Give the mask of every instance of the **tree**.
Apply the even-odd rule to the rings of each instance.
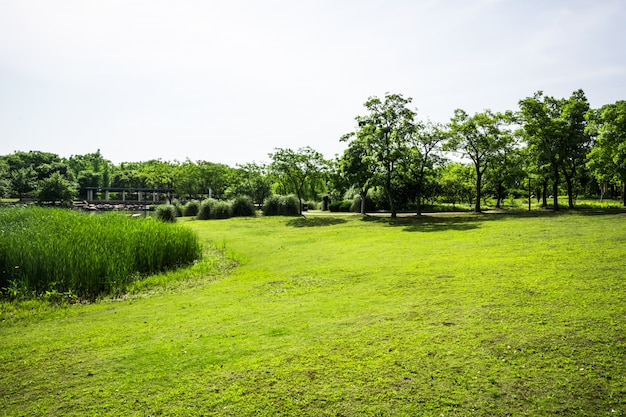
[[[11,192],[11,185],[10,176],[7,164],[0,157],[0,198],[4,198],[9,196]]]
[[[518,190],[524,187],[523,181],[526,177],[523,154],[519,149],[510,147],[505,147],[501,152],[493,157],[491,167],[485,174],[485,189],[493,195],[496,199],[496,208],[501,208],[501,202],[509,194],[511,190]]]
[[[425,191],[427,179],[427,175],[434,170],[435,166],[443,162],[443,158],[437,154],[441,144],[443,143],[447,136],[443,126],[439,124],[434,124],[430,122],[424,124],[416,123],[414,133],[409,139],[409,147],[405,156],[405,162],[404,166],[415,187],[415,193],[416,209],[417,215],[421,215],[422,198]]]
[[[558,100],[552,97],[544,96],[542,91],[538,91],[533,96],[520,101],[519,104],[524,124],[523,128],[529,143],[529,148],[534,155],[538,166],[542,169],[549,167],[553,187],[552,191],[553,199],[553,206],[554,210],[559,210],[558,197],[558,190],[560,178],[560,153],[562,133],[562,125],[558,121],[561,111],[561,106]]]
[[[256,205],[262,205],[265,199],[271,195],[271,184],[267,177],[267,167],[254,163],[248,163],[239,166],[234,170],[233,179],[230,186],[226,191],[227,197],[248,196]]]
[[[591,138],[586,129],[587,125],[586,115],[590,109],[588,102],[582,89],[573,92],[570,98],[561,102],[562,109],[560,119],[563,126],[559,158],[561,163],[561,170],[566,182],[568,197],[568,204],[569,208],[574,208],[574,181],[581,171],[585,167],[586,157],[590,150]]]
[[[366,154],[365,158],[371,161],[374,183],[382,186],[387,196],[392,218],[397,216],[396,200],[398,169],[402,159],[406,156],[409,139],[415,129],[413,121],[415,113],[406,107],[412,100],[399,94],[391,94],[387,93],[382,101],[379,97],[371,97],[364,103],[364,107],[368,110],[368,114],[356,117],[358,129],[355,135],[355,140],[362,141]]]
[[[299,209],[300,215],[302,211],[302,202],[307,184],[316,183],[319,179],[328,169],[328,162],[324,159],[322,154],[309,147],[305,147],[294,151],[288,148],[284,149],[280,148],[276,148],[274,153],[268,154],[272,160],[270,165],[270,169],[279,179],[283,184],[285,190],[289,190],[294,192],[298,198],[300,206]]]
[[[504,123],[511,117],[503,114],[493,113],[489,109],[470,117],[464,110],[456,109],[450,124],[450,138],[447,144],[447,148],[460,151],[464,157],[468,158],[472,161],[475,171],[476,178],[475,195],[475,212],[481,212],[481,199],[482,179],[483,175],[495,156],[503,150],[511,137],[510,133],[503,129]]]
[[[63,176],[58,172],[54,172],[51,176],[40,181],[38,190],[37,191],[37,197],[40,202],[49,202],[54,203],[59,202],[63,205],[71,203],[71,202],[77,194],[76,185]]]
[[[466,200],[471,207],[474,198],[473,191],[474,179],[475,171],[472,166],[457,162],[451,162],[440,168],[440,181],[441,193],[446,200],[455,206],[457,202]]]
[[[559,209],[558,198],[560,174],[566,179],[569,206],[573,207],[574,186],[573,182],[578,172],[584,165],[586,155],[589,149],[590,137],[586,131],[586,123],[585,116],[589,109],[588,103],[582,90],[574,91],[569,99],[557,99],[544,95],[540,90],[533,96],[520,101],[519,103],[524,124],[524,130],[529,142],[529,149],[534,153],[537,164],[542,170],[548,165],[551,172],[553,201],[554,211]]]
[[[215,163],[204,161],[198,161],[196,162],[199,172],[199,176],[200,186],[203,193],[207,193],[210,191],[212,196],[219,199],[223,198],[226,190],[230,184],[234,169],[224,164]]]
[[[37,174],[33,168],[29,166],[16,169],[10,171],[9,176],[11,184],[11,189],[18,194],[20,199],[24,198],[25,195],[35,189],[37,178]]]
[[[595,143],[587,158],[587,165],[599,183],[614,183],[621,182],[623,203],[626,207],[626,101],[617,101],[616,103],[606,105],[599,109],[589,112],[588,117],[589,122],[588,132],[596,137]]]
[[[372,184],[374,168],[373,160],[368,152],[368,147],[366,141],[362,138],[351,141],[339,161],[339,171],[348,184],[358,188],[361,201],[360,214],[366,214],[366,201],[367,193]],[[348,141],[356,134],[350,133],[341,137],[341,141]]]

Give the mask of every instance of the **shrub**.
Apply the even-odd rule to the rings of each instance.
[[[289,216],[296,216],[300,214],[299,201],[295,195],[280,196],[274,195],[265,200],[263,208],[263,214],[266,216],[274,216],[278,215]]]
[[[142,274],[149,274],[192,262],[200,257],[202,250],[197,237],[190,229],[157,221],[151,218],[134,218],[115,212],[92,215],[68,210],[36,207],[0,209],[0,228],[3,232],[0,243],[0,285],[6,298],[19,293],[34,293],[54,298],[61,294],[75,294],[81,297],[94,297],[100,294],[118,292]]]
[[[177,217],[182,217],[183,215],[183,204],[177,199],[173,199],[171,202],[171,203],[176,209]]]
[[[231,206],[228,202],[222,201],[217,201],[213,207],[211,214],[211,219],[226,219],[232,217],[232,213]]]
[[[232,210],[232,215],[236,217],[252,216],[256,216],[256,210],[254,205],[252,201],[249,197],[241,196],[234,199],[231,206]]]
[[[285,216],[296,216],[300,214],[300,204],[298,198],[294,195],[288,195],[286,196],[281,196],[280,213]]]
[[[183,206],[182,211],[182,215],[185,216],[197,216],[197,215],[199,211],[200,203],[196,200],[190,200]]]
[[[211,217],[211,215],[213,208],[217,202],[217,200],[210,198],[203,200],[200,204],[199,210],[197,215],[197,219],[200,220],[209,220]]]
[[[361,197],[360,195],[355,197],[351,204],[350,211],[358,213],[360,213],[361,209]],[[366,212],[372,212],[376,210],[376,208],[375,204],[372,200],[369,195],[367,195],[365,201],[365,208]]]
[[[175,222],[178,212],[175,206],[171,204],[163,204],[165,205],[160,205],[156,207],[155,214],[156,218],[162,221],[167,222]]]
[[[329,210],[332,212],[349,212],[353,203],[352,201],[344,200],[340,201],[334,201],[329,204]]]
[[[275,216],[280,215],[280,204],[281,198],[277,195],[272,195],[265,200],[262,210],[263,211],[263,215],[268,216]]]
[[[306,204],[308,205],[308,209],[311,210],[318,210],[319,208],[319,203],[315,201],[308,201]]]

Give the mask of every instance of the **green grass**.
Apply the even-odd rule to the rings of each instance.
[[[0,294],[7,298],[16,298],[33,295],[65,295],[94,298],[100,294],[126,290],[127,286],[144,274],[149,274],[191,263],[201,255],[201,248],[196,235],[188,229],[165,224],[151,219],[135,218],[115,213],[93,215],[61,209],[31,207],[27,208],[0,208],[0,228],[2,235],[0,242]]]
[[[0,325],[0,407],[6,415],[205,415],[416,416],[569,415],[611,416],[626,415],[626,295],[624,280],[626,219],[623,211],[569,211],[558,214],[544,212],[525,215],[448,215],[401,218],[394,222],[381,217],[331,216],[238,218],[211,222],[187,221],[183,224],[198,232],[203,242],[224,250],[240,265],[228,275],[205,270],[206,278],[167,290],[89,305],[53,308],[30,314],[5,308]]]

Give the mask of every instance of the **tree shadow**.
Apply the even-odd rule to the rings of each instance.
[[[333,217],[317,216],[305,217],[301,217],[290,220],[286,223],[287,226],[296,227],[318,227],[329,226],[346,223],[348,221],[341,218]]]
[[[422,216],[400,217],[393,219],[388,217],[368,216],[364,217],[362,221],[380,223],[385,224],[391,227],[402,227],[404,231],[411,232],[433,232],[449,230],[467,231],[480,227],[486,216],[481,215],[443,216],[432,216],[424,215]]]

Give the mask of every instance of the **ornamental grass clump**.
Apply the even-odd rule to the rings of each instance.
[[[178,210],[175,205],[169,204],[163,204],[165,205],[160,205],[156,207],[155,214],[156,218],[164,222],[175,222],[178,215]]]
[[[10,296],[9,288],[22,288],[31,294],[40,295],[47,292],[72,293],[84,298],[93,298],[99,295],[121,292],[128,284],[142,276],[188,264],[200,258],[202,250],[197,237],[191,230],[172,224],[156,221],[150,218],[134,218],[118,213],[90,214],[60,209],[32,207],[0,209],[0,228],[3,237],[0,241],[0,290],[5,298]]]
[[[298,198],[294,195],[280,196],[276,195],[272,195],[265,200],[263,208],[263,214],[266,216],[296,216],[300,214]]]
[[[235,198],[232,202],[231,206],[232,216],[237,217],[241,217],[256,216],[256,209],[252,201],[249,197],[243,196]]]
[[[183,207],[182,212],[182,216],[197,216],[198,212],[199,212],[200,202],[196,200],[189,200]]]
[[[203,200],[200,204],[199,210],[197,216],[195,217],[199,220],[209,220],[211,217],[212,212],[214,207],[217,202],[217,200],[210,198]]]
[[[227,202],[223,201],[218,201],[214,206],[211,215],[211,219],[227,219],[232,217],[231,209],[231,205]]]

